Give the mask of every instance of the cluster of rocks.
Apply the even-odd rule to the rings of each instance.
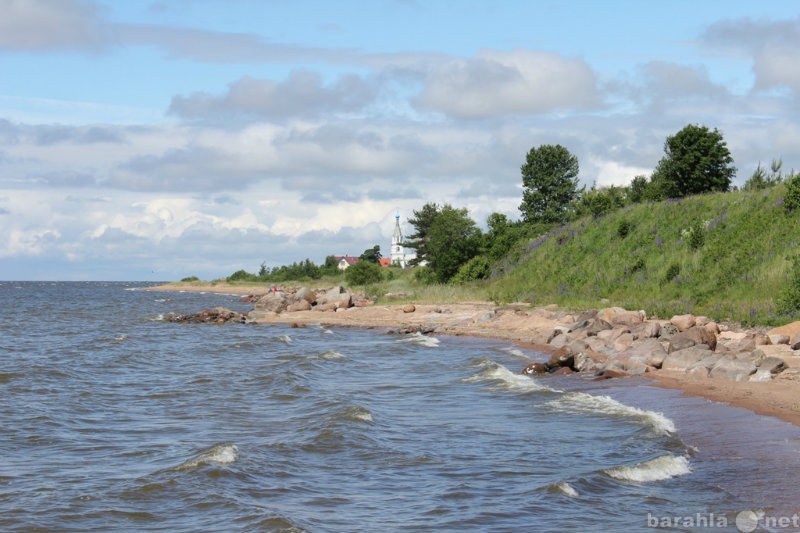
[[[256,320],[270,315],[285,312],[310,311],[329,312],[343,311],[351,307],[364,307],[372,303],[370,300],[347,291],[340,285],[329,289],[321,290],[313,290],[306,287],[302,287],[295,290],[275,290],[259,296],[250,296],[245,300],[253,303],[253,309],[248,315],[248,320]]]
[[[247,320],[247,316],[241,313],[222,307],[215,307],[201,312],[189,314],[172,314],[167,317],[167,321],[173,322],[188,323],[217,324],[219,325],[229,323],[245,323]]]
[[[560,317],[559,325],[550,330],[546,344],[558,349],[548,362],[530,364],[522,370],[526,374],[588,372],[602,378],[638,375],[658,369],[682,372],[695,377],[711,377],[742,381],[768,381],[788,370],[785,358],[795,356],[795,350],[800,350],[800,333],[794,335],[725,330],[707,318],[690,314],[674,316],[669,320],[647,320],[645,311],[631,311],[616,307]]]

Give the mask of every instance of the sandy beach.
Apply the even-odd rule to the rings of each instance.
[[[258,323],[319,324],[343,327],[378,328],[389,330],[408,328],[436,329],[437,334],[458,335],[504,339],[549,354],[556,352],[554,347],[532,340],[541,338],[542,333],[553,328],[552,309],[531,308],[525,304],[501,306],[486,302],[445,304],[415,304],[413,312],[404,311],[404,305],[376,304],[364,307],[354,307],[336,312],[300,311],[275,314],[259,319]],[[643,375],[653,380],[653,385],[682,390],[686,394],[747,409],[762,415],[775,417],[800,427],[800,381],[795,381],[796,372],[787,372],[770,381],[764,382],[735,381],[708,377],[694,378],[684,373],[665,370],[657,370]],[[151,291],[209,292],[242,295],[258,295],[267,293],[270,288],[263,286],[231,285],[218,283],[196,284],[170,284],[147,288]],[[800,356],[784,357],[790,371],[800,370]]]

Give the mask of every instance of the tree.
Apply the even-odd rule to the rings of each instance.
[[[367,260],[360,260],[345,270],[345,280],[352,285],[366,285],[379,282],[382,278],[382,268],[377,264]]]
[[[526,221],[534,223],[557,223],[562,224],[568,221],[572,204],[579,195],[578,184],[579,163],[577,157],[560,145],[541,145],[530,150],[526,157],[526,163],[521,166],[523,189],[523,199],[520,209]]]
[[[768,174],[759,161],[757,168],[746,182],[743,188],[745,190],[759,190],[772,187],[782,182],[783,178],[781,171],[782,164],[782,160],[777,160],[773,159],[771,165],[770,164],[771,173]]]
[[[593,185],[592,188],[581,195],[580,199],[576,204],[576,213],[580,216],[591,214],[595,218],[625,206],[627,202],[627,188],[612,186],[597,188]]]
[[[434,218],[427,232],[428,238],[427,245],[429,266],[437,281],[444,283],[448,282],[458,271],[461,266],[481,252],[482,233],[473,220],[469,217],[467,208],[456,209],[446,204]]]
[[[651,179],[651,185],[659,198],[672,198],[717,191],[723,192],[729,190],[737,169],[732,165],[733,159],[721,134],[716,128],[712,131],[705,126],[689,124],[674,135],[667,137],[664,146],[665,155],[659,162]]]
[[[367,261],[372,263],[379,264],[382,257],[379,245],[376,245],[372,248],[368,249],[363,252],[359,258],[359,262],[362,261]]]
[[[414,233],[408,236],[402,246],[416,250],[416,258],[408,262],[410,266],[415,266],[429,259],[428,243],[429,239],[429,230],[434,220],[442,209],[451,207],[447,204],[441,208],[435,203],[427,203],[419,211],[413,210],[413,217],[407,221],[416,229]]]
[[[643,175],[640,175],[633,178],[628,188],[628,198],[631,203],[642,203],[646,198],[648,183],[647,177]]]

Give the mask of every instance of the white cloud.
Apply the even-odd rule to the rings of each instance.
[[[711,46],[741,54],[752,62],[752,69],[756,76],[754,88],[760,90],[781,87],[790,89],[797,97],[800,93],[800,75],[796,66],[800,51],[800,17],[789,20],[772,20],[745,18],[724,21],[711,25],[703,35],[703,41]]]
[[[418,107],[425,110],[438,111],[457,118],[480,118],[516,114],[539,114],[562,110],[589,109],[597,106],[600,100],[593,71],[583,60],[565,58],[557,53],[518,49],[510,52],[485,50],[472,59],[453,59],[443,64],[436,64],[428,74],[423,91],[415,101]]]
[[[98,50],[104,49],[111,41],[110,35],[104,27],[97,7],[91,2],[82,0],[0,0],[0,50],[25,51],[35,51],[59,49]]]

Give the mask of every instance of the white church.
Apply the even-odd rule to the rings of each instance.
[[[406,268],[408,262],[416,258],[416,253],[407,253],[403,245],[403,236],[400,224],[400,217],[399,212],[397,212],[395,218],[396,223],[392,237],[391,252],[391,264],[398,265],[402,268]]]

